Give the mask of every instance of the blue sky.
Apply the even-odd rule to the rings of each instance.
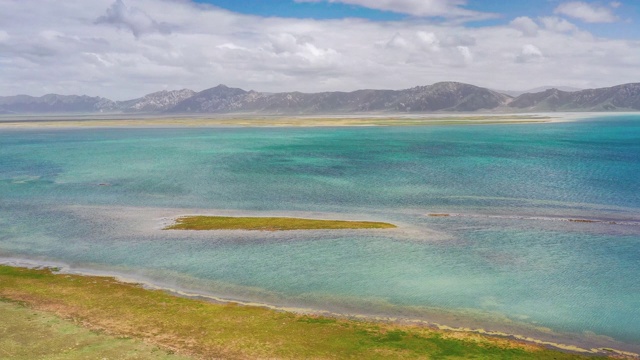
[[[446,81],[457,81],[500,90],[526,90],[542,86],[564,86],[586,89],[640,81],[640,0],[100,0],[30,1],[0,0],[0,96],[19,94],[43,95],[49,93],[103,96],[118,100],[135,98],[155,91],[185,88],[200,91],[220,84],[259,91],[349,91],[359,89],[403,89]]]
[[[298,2],[294,0],[196,0],[196,2],[209,4],[235,12],[266,17],[279,17],[325,19],[335,19],[352,17],[361,18],[377,21],[401,21],[409,19],[420,19],[432,21],[444,21],[442,18],[417,17],[412,15],[379,10],[345,3],[320,1],[316,2]],[[539,17],[552,15],[554,11],[563,1],[554,0],[468,0],[464,8],[481,12],[492,13],[498,16],[494,19],[468,22],[466,26],[473,27],[490,26],[504,24],[519,16]],[[584,27],[599,36],[619,38],[636,38],[640,36],[640,0],[619,1],[620,6],[612,10],[621,20],[610,23],[592,23],[577,21],[582,23]],[[582,1],[594,6],[611,8],[612,1]]]

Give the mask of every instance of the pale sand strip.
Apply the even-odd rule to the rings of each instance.
[[[119,117],[107,118],[100,116],[76,117],[50,116],[0,117],[0,129],[59,128],[164,127],[359,127],[382,126],[422,126],[445,125],[476,125],[499,124],[520,124],[543,123],[572,121],[571,116],[564,115],[530,114],[517,114],[513,115],[497,114],[484,114],[480,115],[424,115],[356,116],[320,116],[316,117],[278,116],[271,117],[253,116],[222,116],[202,117],[198,116],[178,117]]]
[[[311,115],[307,116],[299,115],[218,114],[195,114],[168,116],[160,114],[156,115],[142,114],[42,114],[20,115],[0,115],[0,129],[59,128],[91,128],[162,127],[335,127],[400,126],[472,125],[511,124],[528,124],[568,122],[599,117],[639,115],[639,112],[551,112],[547,113],[461,113],[399,114]]]

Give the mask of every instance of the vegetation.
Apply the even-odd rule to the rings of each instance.
[[[511,340],[486,337],[479,335],[437,331],[422,327],[302,315],[231,303],[220,304],[174,296],[162,291],[145,289],[138,285],[122,283],[111,278],[57,274],[47,269],[28,269],[0,266],[0,298],[65,318],[90,329],[119,337],[127,337],[157,345],[180,354],[206,359],[215,358],[238,359],[242,358],[319,359],[336,359],[340,358],[371,359],[417,358],[446,359],[588,359],[583,356],[555,351]],[[25,358],[38,358],[50,339],[32,337],[27,348],[21,350]],[[12,324],[23,324],[30,313],[17,311],[7,325],[4,316],[1,322],[10,332],[21,330],[12,328]],[[28,333],[23,332],[19,337],[30,337]],[[54,333],[61,333],[55,329],[48,329]],[[69,347],[76,346],[70,340]]]
[[[0,359],[24,360],[45,359],[63,359],[67,360],[84,359],[124,359],[128,360],[141,359],[147,360],[152,359],[185,359],[184,357],[172,355],[156,346],[145,344],[141,341],[128,338],[110,336],[102,333],[89,330],[50,314],[40,311],[34,310],[19,304],[0,301]]]
[[[273,231],[296,230],[333,229],[370,229],[395,228],[396,226],[391,224],[379,222],[356,221],[323,220],[277,217],[232,217],[210,216],[188,216],[177,219],[175,224],[165,228],[165,230],[254,230]]]

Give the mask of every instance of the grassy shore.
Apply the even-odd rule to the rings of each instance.
[[[334,229],[372,229],[397,228],[392,224],[380,222],[358,221],[324,220],[278,217],[234,217],[212,216],[187,216],[176,219],[176,223],[165,228],[165,230],[251,230],[274,231],[299,230]]]
[[[202,359],[220,358],[231,359],[340,359],[344,358],[365,359],[406,359],[410,358],[441,359],[586,359],[593,358],[555,351],[530,344],[505,339],[485,337],[481,335],[439,331],[423,327],[301,315],[230,303],[219,304],[174,296],[162,291],[144,289],[138,285],[118,282],[113,278],[57,274],[48,269],[30,269],[0,266],[0,299],[65,319],[88,329],[117,337],[125,337],[157,346],[177,354]],[[22,349],[25,358],[38,358],[37,353],[47,339],[32,338],[28,349]],[[13,316],[18,321],[29,314],[17,312]]]
[[[79,360],[84,359],[155,360],[180,360],[189,358],[171,354],[159,347],[129,338],[112,336],[99,332],[90,330],[46,312],[35,310],[22,304],[0,301],[0,359],[22,360],[51,359]]]

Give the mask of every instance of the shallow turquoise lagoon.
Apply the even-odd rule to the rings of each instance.
[[[0,257],[66,264],[74,268],[124,274],[174,288],[233,299],[342,312],[418,318],[460,326],[482,326],[497,330],[524,331],[531,326],[547,327],[578,343],[601,343],[592,334],[611,337],[624,343],[627,350],[640,348],[640,117],[621,116],[552,124],[464,126],[342,128],[220,128],[0,130]],[[287,215],[388,221],[400,225],[400,229],[376,231],[213,232],[203,233],[160,231],[163,220],[175,215],[204,212],[214,214]],[[429,217],[428,213],[450,213],[452,217]],[[589,219],[599,222],[573,222],[568,219]]]

